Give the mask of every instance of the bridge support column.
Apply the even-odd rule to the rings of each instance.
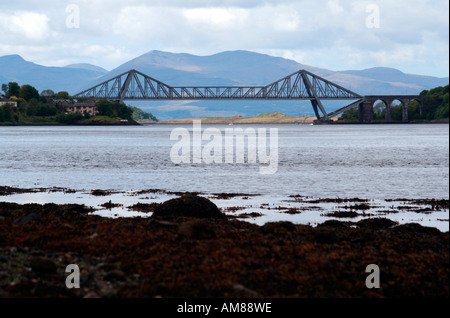
[[[373,119],[373,103],[369,101],[363,101],[359,106],[359,122],[364,124],[368,123],[372,123]]]
[[[408,123],[409,121],[408,113],[408,109],[409,101],[403,101],[402,104],[403,104],[402,111],[402,120],[404,123]]]

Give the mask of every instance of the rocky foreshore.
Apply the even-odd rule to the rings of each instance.
[[[272,297],[292,298],[305,297],[449,297],[449,233],[416,224],[399,225],[389,219],[375,218],[354,222],[328,221],[315,227],[284,222],[268,223],[262,226],[240,221],[225,215],[209,200],[193,195],[187,195],[155,206],[153,214],[150,218],[107,218],[89,214],[93,209],[83,205],[30,204],[0,203],[0,297],[180,297],[184,298],[239,297],[249,298]],[[66,278],[71,274],[65,270],[69,264],[76,264],[80,271],[80,288],[66,288]],[[368,288],[365,283],[370,273],[365,271],[369,264],[376,264],[380,270],[380,288]]]

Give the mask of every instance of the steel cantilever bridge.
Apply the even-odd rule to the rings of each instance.
[[[266,86],[220,86],[216,87],[204,86],[187,87],[183,86],[177,87],[170,86],[136,70],[131,70],[72,96],[76,99],[83,98],[105,99],[121,101],[128,100],[309,100],[311,103],[318,120],[327,120],[351,108],[360,106],[360,118],[362,122],[368,122],[371,118],[363,118],[371,115],[369,111],[364,111],[369,99],[312,73],[305,70],[298,71]],[[335,111],[328,113],[323,105],[322,100],[357,100],[348,105]],[[399,100],[404,104],[414,99],[419,100],[419,96],[404,96],[379,96],[381,100]],[[390,109],[390,105],[386,105],[386,109]]]

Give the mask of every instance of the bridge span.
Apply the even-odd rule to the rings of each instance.
[[[373,119],[373,110],[374,102],[380,100],[386,104],[386,120],[390,121],[390,108],[393,101],[399,100],[403,105],[403,121],[408,121],[407,108],[410,101],[415,100],[420,101],[420,96],[399,95],[369,96],[363,96],[308,71],[300,70],[281,79],[265,86],[171,86],[140,72],[136,70],[131,70],[74,95],[75,99],[85,98],[115,100],[119,101],[130,100],[309,100],[311,104],[318,121],[325,123],[348,109],[359,107],[360,123],[370,123]],[[327,112],[323,102],[329,100],[343,100],[350,101],[350,104],[332,112]]]

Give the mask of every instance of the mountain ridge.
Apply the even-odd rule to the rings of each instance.
[[[302,69],[312,72],[361,95],[418,94],[422,91],[448,84],[448,77],[442,78],[404,73],[394,68],[376,67],[360,70],[334,71],[303,64],[293,60],[244,50],[226,51],[210,55],[202,56],[185,53],[176,53],[153,50],[127,61],[110,71],[97,66],[85,63],[73,64],[63,67],[43,66],[27,61],[17,54],[0,56],[0,82],[5,83],[15,80],[19,85],[28,84],[35,86],[38,90],[51,89],[55,91],[67,91],[74,94],[128,71],[133,68],[171,86],[265,86]],[[279,101],[260,101],[256,104],[245,101],[188,101],[184,102],[176,101],[165,102],[157,101],[135,102],[136,106],[152,112],[162,119],[193,117],[222,116],[236,115],[251,116],[278,110],[290,115],[299,116],[298,110],[306,115],[312,112],[310,104],[299,102],[295,106]],[[330,112],[341,105],[331,103],[326,108]]]

